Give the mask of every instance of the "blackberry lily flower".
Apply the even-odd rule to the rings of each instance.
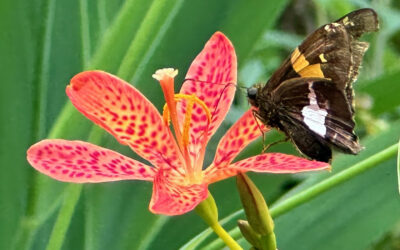
[[[186,76],[186,80],[179,94],[174,94],[174,79],[178,70],[168,69],[159,70],[152,76],[160,82],[166,101],[162,117],[156,109],[137,89],[117,77],[102,71],[87,71],[74,76],[67,87],[66,92],[74,106],[89,119],[110,133],[122,144],[127,145],[140,156],[148,161],[152,166],[147,165],[113,151],[82,141],[70,141],[59,139],[49,139],[41,141],[30,147],[27,153],[27,158],[30,164],[39,171],[59,181],[79,183],[91,183],[124,180],[142,180],[154,182],[153,193],[149,208],[153,213],[169,215],[179,215],[192,210],[208,196],[208,185],[212,183],[246,171],[277,173],[290,173],[326,169],[330,169],[328,164],[279,153],[265,153],[232,163],[233,160],[244,147],[257,138],[267,129],[256,122],[251,110],[247,111],[227,132],[220,141],[212,164],[203,171],[202,167],[207,143],[224,119],[234,98],[237,66],[235,51],[230,41],[222,33],[216,32],[193,62]],[[175,136],[171,132],[169,121],[171,121]]]

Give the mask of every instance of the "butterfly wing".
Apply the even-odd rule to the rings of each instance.
[[[332,23],[323,25],[306,38],[302,44],[296,48],[273,75],[264,87],[258,88],[256,92],[248,92],[248,96],[252,105],[258,108],[256,115],[267,125],[279,128],[285,132],[302,152],[314,159],[328,161],[331,157],[331,151],[330,146],[334,146],[347,153],[356,154],[361,150],[357,137],[353,132],[355,124],[353,118],[354,111],[352,82],[356,80],[363,56],[368,47],[368,43],[359,41],[358,38],[364,33],[378,30],[379,26],[377,15],[373,9],[361,9],[352,12]]]
[[[351,100],[350,104],[352,103],[353,93],[351,83],[356,79],[363,56],[368,47],[368,43],[357,40],[362,34],[378,30],[379,26],[377,15],[375,11],[371,9],[361,9],[350,13],[334,22],[320,27],[306,38],[301,45],[297,47],[276,72],[273,74],[265,87],[266,91],[271,91],[278,87],[283,81],[297,77],[315,77],[331,79],[334,84],[340,89],[344,89],[348,100]]]
[[[276,89],[272,92],[273,102],[277,104],[276,109],[281,120],[281,127],[289,136],[303,153],[315,159],[326,159],[328,155],[328,145],[332,145],[344,152],[352,154],[356,154],[362,149],[354,132],[355,123],[353,119],[353,113],[346,100],[347,98],[345,92],[337,88],[331,80],[323,78],[307,78],[301,77],[285,81]],[[317,148],[317,150],[311,154],[312,148]],[[312,154],[318,155],[316,158]]]
[[[327,143],[323,140],[318,137],[316,137],[314,133],[306,128],[304,125],[295,121],[290,121],[290,119],[282,119],[281,122],[282,126],[286,128],[290,128],[289,130],[285,131],[286,133],[296,146],[299,151],[305,155],[306,155],[312,159],[325,162],[330,162],[332,157],[332,153],[331,149]]]

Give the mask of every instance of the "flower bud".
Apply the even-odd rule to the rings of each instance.
[[[274,224],[269,212],[267,205],[261,193],[257,188],[253,182],[243,173],[239,173],[237,176],[237,185],[239,192],[241,201],[247,218],[250,225],[258,234],[263,235],[267,235],[273,232]]]
[[[247,241],[253,246],[257,249],[261,249],[261,245],[260,240],[261,236],[256,232],[253,229],[246,220],[238,220],[238,226],[242,234]]]

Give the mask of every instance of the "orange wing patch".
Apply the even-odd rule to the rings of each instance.
[[[323,72],[322,72],[320,64],[314,64],[309,66],[308,66],[302,69],[301,71],[297,72],[301,77],[316,77],[325,78]]]
[[[321,65],[319,64],[314,64],[310,65],[310,64],[305,57],[300,51],[299,52],[298,46],[294,51],[291,56],[291,61],[293,69],[302,77],[316,77],[325,78],[323,73],[321,69]]]
[[[291,61],[293,69],[298,73],[299,72],[303,69],[309,65],[309,63],[304,56],[299,50],[297,46],[296,48],[293,52],[291,56]]]

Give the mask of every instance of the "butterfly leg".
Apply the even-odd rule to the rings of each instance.
[[[264,153],[271,147],[277,144],[289,141],[290,138],[286,136],[285,138],[274,142],[267,145],[264,145],[262,152],[263,153]]]
[[[263,144],[265,147],[265,133],[260,124],[259,123],[259,116],[257,112],[257,110],[253,109],[252,112],[254,119],[255,120],[259,130],[260,130],[260,131],[262,135]]]

